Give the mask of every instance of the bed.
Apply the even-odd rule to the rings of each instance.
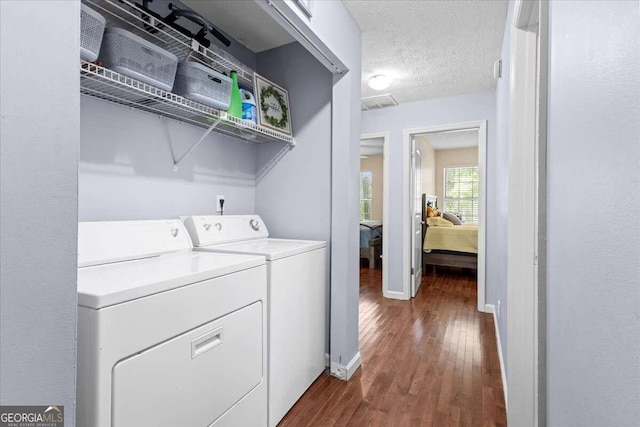
[[[360,223],[360,258],[368,260],[369,269],[374,269],[376,265],[376,261],[379,260],[382,252],[382,222],[374,220],[362,220]]]
[[[437,208],[437,196],[422,194],[422,226],[423,248],[423,270],[426,271],[427,265],[477,269],[477,253],[478,249],[477,224],[470,224],[454,225],[440,217],[434,218],[428,218],[428,207]]]

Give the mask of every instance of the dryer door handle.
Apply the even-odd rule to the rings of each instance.
[[[191,348],[192,360],[199,356],[205,353],[223,343],[223,327],[221,326],[195,339],[191,343]]]

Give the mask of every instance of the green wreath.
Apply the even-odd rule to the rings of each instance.
[[[270,86],[261,90],[260,97],[261,109],[267,122],[272,126],[277,128],[282,129],[286,128],[288,120],[288,108],[281,94],[274,87]],[[277,101],[282,112],[282,116],[279,120],[267,114],[268,110],[268,106],[265,102],[265,98],[271,97],[272,95]]]

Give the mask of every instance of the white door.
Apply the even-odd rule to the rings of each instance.
[[[411,181],[411,207],[410,211],[412,216],[411,239],[412,243],[411,270],[411,297],[415,297],[421,283],[422,277],[422,210],[421,206],[422,184],[421,154],[416,145],[415,138],[412,138],[411,145],[411,151],[412,161],[410,183]]]

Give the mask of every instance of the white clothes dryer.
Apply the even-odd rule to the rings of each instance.
[[[93,222],[79,224],[78,313],[78,360],[77,423],[79,427],[204,426],[265,426],[267,422],[267,303],[266,268],[264,256],[255,256],[193,252],[189,236],[180,220]]]
[[[326,315],[327,311],[326,242],[269,238],[268,230],[258,215],[236,216],[227,215],[223,216],[194,216],[182,218],[194,242],[194,251],[262,255],[266,257],[268,277],[268,299],[269,314],[268,319],[269,427],[275,427],[313,382],[326,368],[325,358],[327,337]]]

